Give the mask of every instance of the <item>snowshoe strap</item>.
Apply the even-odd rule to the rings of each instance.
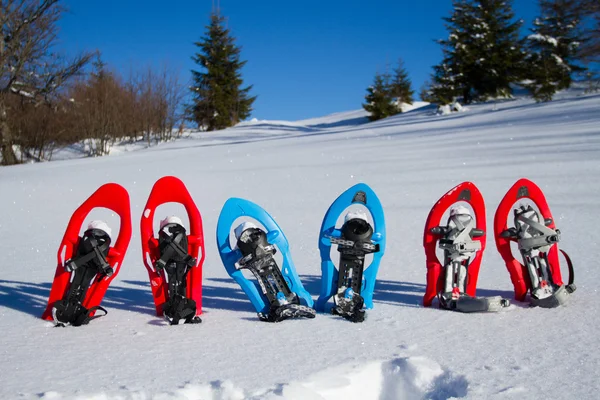
[[[566,252],[564,250],[560,249],[561,252],[565,258],[566,259],[569,273],[569,278],[567,286],[567,291],[568,289],[570,293],[575,292],[576,288],[574,284],[574,270],[572,262],[570,258]],[[569,287],[572,287],[572,290],[569,290]]]
[[[570,258],[567,253],[562,250],[561,252],[565,257],[569,271],[569,280],[567,285],[563,285],[554,290],[551,295],[540,299],[532,295],[530,299],[531,305],[546,308],[554,308],[566,303],[569,296],[576,290],[576,286],[574,283],[574,271],[571,259]]]
[[[91,262],[97,266],[98,270],[108,276],[111,276],[114,272],[108,263],[106,259],[110,245],[110,239],[107,234],[102,231],[95,229],[91,229],[86,231],[80,240],[76,258],[65,261],[65,269],[69,272],[74,271],[83,266],[87,266]],[[98,238],[102,239],[103,243],[99,246],[98,242]],[[82,254],[80,254],[86,250],[91,250]]]
[[[276,253],[276,246],[272,245],[262,247],[260,251],[261,255],[260,255],[255,252],[246,255],[238,260],[238,265],[243,268],[252,263],[261,259],[265,259],[267,255],[271,255]]]
[[[87,309],[79,303],[72,304],[66,299],[55,303],[52,313],[55,324],[58,327],[64,327],[70,325],[75,326],[79,326],[88,324],[92,320],[107,315],[107,310],[100,306],[95,306]],[[91,315],[98,311],[103,311],[101,315]]]
[[[472,240],[473,237],[481,237],[486,233],[475,227],[475,222],[471,216],[467,214],[457,214],[450,217],[447,226],[439,226],[431,229],[431,233],[444,236],[439,241],[439,248],[444,250],[446,258],[451,261],[458,262],[468,260],[473,254],[481,249],[481,241]]]
[[[156,261],[155,266],[157,270],[165,268],[166,265],[170,260],[183,262],[190,267],[195,267],[197,260],[188,254],[187,243],[187,238],[185,228],[178,224],[169,224],[159,231],[159,241],[161,249],[161,257]],[[168,229],[169,233],[164,231],[165,228]]]
[[[89,309],[87,309],[85,313],[80,314],[76,321],[72,325],[77,326],[88,324],[91,320],[107,315],[107,310],[104,308],[100,306],[96,306]],[[102,312],[102,314],[100,315],[96,315],[97,310]]]
[[[372,244],[371,242],[363,241],[354,241],[330,236],[328,237],[332,244],[336,244],[344,247],[347,253],[358,252],[362,252],[358,254],[374,253],[379,251],[379,244]]]
[[[534,249],[538,249],[543,252],[547,252],[548,248],[552,245],[559,242],[560,238],[560,232],[558,229],[554,230],[532,219],[527,217],[522,213],[515,217],[515,220],[524,224],[524,229],[521,229],[521,234],[518,240],[519,249],[526,251]],[[534,231],[526,235],[530,237],[524,237],[523,232],[526,228],[529,231]]]

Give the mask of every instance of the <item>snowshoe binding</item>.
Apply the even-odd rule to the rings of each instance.
[[[544,195],[540,188],[532,182],[526,179],[521,179],[515,183],[502,200],[495,215],[495,237],[497,247],[505,262],[515,289],[515,298],[520,301],[525,301],[527,292],[530,292],[530,305],[546,308],[553,308],[565,303],[570,295],[575,291],[573,266],[569,257],[564,251],[560,250],[567,262],[569,273],[569,282],[565,286],[563,282],[559,263],[558,244],[560,240],[560,231],[556,228],[555,223]],[[530,204],[519,204],[513,209],[514,227],[508,227],[508,214],[516,202],[524,199],[529,199],[536,205],[537,209]],[[523,261],[523,264],[514,258],[510,245],[511,241],[516,242]]]
[[[110,246],[111,240],[109,235],[110,229],[103,221],[92,221],[79,241],[75,257],[66,261],[65,270],[73,274],[73,278],[66,297],[54,304],[52,311],[53,320],[57,326],[65,326],[69,325],[80,326],[88,323],[93,319],[106,315],[108,311],[99,305],[88,309],[82,305],[92,281],[112,276],[113,270],[106,260]],[[98,311],[104,312],[100,315],[93,315]]]
[[[345,217],[345,221],[341,228],[341,238],[330,237],[331,243],[338,246],[340,257],[337,286],[337,291],[333,298],[335,306],[331,310],[332,314],[341,316],[353,322],[363,322],[365,318],[364,300],[361,294],[363,278],[365,255],[378,252],[380,245],[372,243],[373,229],[364,213],[348,213]]]
[[[485,245],[485,206],[479,190],[471,182],[464,182],[451,190],[436,203],[430,212],[425,228],[424,243],[427,259],[427,287],[424,299],[424,306],[431,306],[433,298],[437,296],[440,308],[467,313],[480,312],[494,312],[510,305],[509,301],[499,296],[489,297],[479,297],[475,296],[477,278]],[[444,213],[450,207],[450,214],[446,226],[437,225]],[[436,241],[444,256],[443,266],[439,261],[436,254]],[[469,203],[475,211],[476,220],[467,207],[455,203],[461,201]]]
[[[291,291],[282,274],[273,256],[277,252],[276,247],[268,243],[266,232],[251,223],[245,222],[236,228],[235,232],[237,240],[237,246],[243,257],[236,262],[240,269],[248,269],[255,277],[264,296],[268,299],[269,305],[268,312],[258,312],[259,319],[266,322],[278,322],[290,318],[315,318],[315,312],[313,308],[301,305],[297,295]]]
[[[172,326],[182,323],[200,323],[201,319],[196,314],[196,301],[187,297],[187,277],[191,269],[196,266],[198,260],[188,254],[188,242],[186,231],[178,217],[169,217],[162,221],[158,239],[160,256],[155,265],[155,270],[159,273],[164,273],[168,286],[168,300],[162,304],[163,316]]]
[[[444,281],[443,290],[438,293],[438,299],[441,308],[468,313],[475,312],[498,311],[503,307],[509,307],[510,301],[497,296],[493,297],[477,297],[466,294],[466,283],[468,275],[469,262],[475,253],[482,250],[481,242],[473,239],[484,237],[486,232],[475,227],[475,222],[469,210],[463,206],[456,206],[450,209],[450,215],[446,226],[438,226],[431,229],[431,234],[440,235],[439,246],[444,252]]]

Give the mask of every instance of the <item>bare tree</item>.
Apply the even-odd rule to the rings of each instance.
[[[57,36],[57,23],[64,10],[57,0],[0,0],[0,20],[2,27],[2,37],[0,37],[0,152],[3,164],[13,164],[18,162],[13,147],[17,139],[10,128],[11,110],[9,106],[11,96],[19,96],[25,100],[34,103],[49,102],[69,79],[80,72],[94,54],[84,53],[71,60],[66,60],[51,51]]]

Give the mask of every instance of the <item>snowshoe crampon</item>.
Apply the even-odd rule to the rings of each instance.
[[[217,241],[221,259],[228,273],[240,286],[249,298],[261,321],[277,322],[290,318],[314,318],[313,300],[300,281],[292,260],[287,239],[272,217],[258,205],[244,199],[230,198],[224,205],[219,217],[217,228]],[[265,229],[260,228],[253,223],[247,221],[238,225],[235,229],[235,246],[231,245],[230,236],[234,222],[239,218],[250,218],[259,222]],[[274,257],[278,249],[283,259],[283,264],[280,268]],[[256,280],[254,282],[243,275],[244,269],[249,271]]]
[[[117,275],[128,247],[131,236],[131,221],[129,195],[123,187],[113,182],[102,186],[75,211],[71,218],[58,251],[58,263],[47,306],[42,316],[45,320],[53,320],[57,326],[79,326],[108,313],[100,304],[110,283]],[[79,238],[79,233],[85,219],[92,210],[100,207],[110,209],[120,216],[119,234],[115,244],[111,247],[111,229],[103,221],[92,221],[83,235]],[[98,315],[99,310],[102,314]]]
[[[564,251],[560,250],[566,259],[569,271],[569,280],[567,285],[563,283],[560,267],[558,243],[560,239],[560,232],[556,227],[546,199],[540,188],[532,182],[526,179],[520,179],[508,191],[501,202],[496,212],[494,220],[494,229],[496,245],[507,266],[515,291],[515,300],[524,301],[529,291],[531,305],[547,308],[553,308],[565,303],[571,293],[575,291],[573,266],[569,257]],[[523,262],[518,261],[513,255],[510,242],[516,242]],[[530,204],[523,203],[513,207],[519,200],[527,200],[535,204],[535,208]],[[509,214],[512,209],[514,226],[509,227]]]
[[[141,228],[143,260],[148,272],[157,315],[162,316],[172,325],[183,323],[199,323],[202,310],[202,266],[205,255],[202,222],[200,213],[183,182],[175,177],[167,176],[158,180],[153,187],[145,207],[141,220]],[[190,233],[188,234],[180,218],[174,216],[168,217],[161,221],[157,237],[155,236],[153,224],[156,208],[165,203],[179,203],[185,207],[190,223]]]
[[[362,322],[365,318],[363,307],[369,309],[373,307],[373,291],[380,262],[385,250],[385,223],[383,209],[378,198],[371,188],[365,184],[359,184],[350,188],[340,195],[329,208],[325,216],[320,230],[319,245],[322,275],[320,296],[317,301],[317,311],[327,311],[329,299],[333,299],[333,304],[329,310],[332,314],[339,315],[353,322]],[[362,209],[347,212],[344,217],[344,222],[340,228],[336,228],[336,222],[348,207],[353,205],[365,208],[371,213],[374,223],[373,227]],[[335,244],[340,255],[338,266],[333,261],[331,255],[331,248]],[[365,267],[365,258],[366,254],[373,254],[373,258],[370,264]]]
[[[437,297],[441,308],[468,313],[477,312],[497,311],[510,305],[509,301],[498,296],[494,297],[476,297],[476,285],[482,258],[485,248],[486,228],[484,200],[480,192],[472,182],[464,182],[452,189],[438,200],[430,212],[425,226],[424,237],[424,246],[426,255],[427,275],[427,285],[423,303],[425,307],[431,306],[434,298]],[[440,225],[441,219],[448,208],[450,212],[446,225]],[[436,253],[437,247],[444,252],[444,263],[440,262]],[[467,207],[460,202],[469,204],[474,211],[475,219]]]

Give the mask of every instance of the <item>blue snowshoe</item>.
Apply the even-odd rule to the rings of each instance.
[[[225,203],[219,217],[217,228],[217,241],[221,259],[228,273],[240,286],[249,298],[256,310],[261,321],[277,322],[290,318],[314,318],[313,300],[308,292],[304,289],[293,264],[287,239],[272,217],[262,208],[246,199],[232,198]],[[240,217],[249,217],[259,222],[265,229],[260,228],[254,223],[247,221],[237,226],[234,231],[236,242],[233,247],[230,242],[230,234],[233,223]],[[274,257],[278,249],[282,253],[284,266],[280,269]],[[256,283],[248,279],[242,273],[243,268],[249,270],[256,279]]]
[[[363,307],[370,310],[373,306],[372,297],[377,274],[382,256],[385,250],[385,222],[382,206],[376,195],[367,184],[357,184],[341,194],[329,208],[325,216],[320,230],[319,245],[322,272],[321,291],[316,307],[318,311],[329,311],[333,314],[341,316],[353,322],[362,322],[366,316]],[[365,207],[370,213],[374,222],[373,228],[365,212],[359,211],[349,211],[345,214],[343,226],[336,228],[335,224],[344,211],[352,205],[359,205]],[[337,268],[331,258],[331,245],[337,245],[337,250],[341,254]],[[366,254],[373,254],[372,262],[368,266],[364,266]],[[327,303],[333,297],[333,306]]]

